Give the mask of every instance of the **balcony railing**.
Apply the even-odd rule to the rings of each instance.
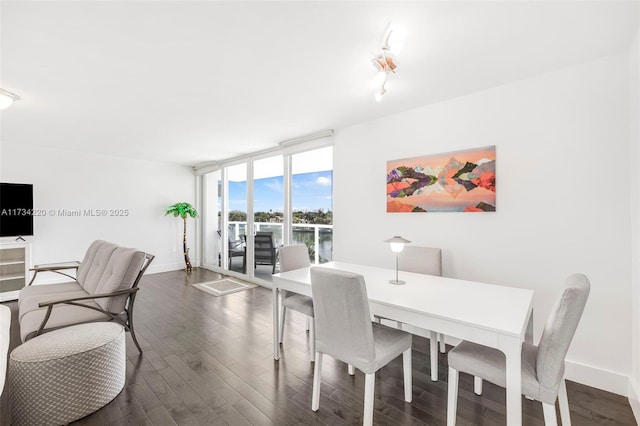
[[[305,244],[309,248],[310,256],[316,264],[324,263],[332,260],[332,225],[297,223],[293,225],[292,244]],[[258,222],[254,222],[254,232],[273,232],[274,239],[274,243],[277,247],[283,244],[283,223]],[[232,239],[239,239],[241,235],[246,235],[246,222],[229,221],[229,231]]]

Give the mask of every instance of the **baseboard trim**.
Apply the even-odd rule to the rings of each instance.
[[[150,274],[180,270],[184,270],[186,265],[182,262],[177,262],[179,263],[174,263],[157,265],[151,264],[145,274]]]
[[[630,378],[628,388],[628,398],[635,418],[638,424],[640,424],[640,384],[639,384]]]
[[[627,397],[630,386],[630,377],[619,373],[605,370],[582,364],[575,361],[565,360],[565,375],[566,379],[592,387],[610,392]]]

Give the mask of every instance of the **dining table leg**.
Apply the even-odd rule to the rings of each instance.
[[[431,380],[435,382],[438,381],[438,352],[437,333],[434,331],[430,331],[430,358],[431,376]]]
[[[272,294],[273,304],[272,302],[273,310],[273,352],[274,360],[279,360],[280,356],[279,337],[280,324],[279,323],[279,305],[280,301],[279,292],[279,288],[274,285],[272,290]]]
[[[505,336],[500,336],[500,350],[504,352],[506,359],[506,407],[507,425],[512,426],[522,426],[522,381],[521,362],[522,340],[517,338],[509,338]]]

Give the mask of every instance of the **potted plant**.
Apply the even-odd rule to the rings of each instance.
[[[189,257],[187,245],[187,217],[190,216],[195,219],[198,215],[198,214],[195,208],[189,203],[182,202],[171,205],[166,209],[165,215],[171,214],[175,217],[179,216],[183,219],[184,223],[183,238],[183,250],[187,273],[192,271],[192,266]]]

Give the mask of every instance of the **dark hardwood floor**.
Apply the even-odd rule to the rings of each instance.
[[[334,425],[362,423],[364,376],[358,371],[354,377],[348,375],[346,365],[325,356],[320,409],[317,413],[310,411],[313,367],[309,359],[304,317],[293,312],[288,315],[281,361],[275,362],[272,357],[272,314],[271,291],[261,287],[220,297],[211,296],[195,288],[189,284],[220,278],[218,274],[197,268],[188,279],[183,271],[147,275],[143,278],[135,309],[135,328],[144,353],[140,357],[131,338],[127,337],[127,380],[124,390],[110,403],[98,411],[74,423],[78,425],[263,425],[307,424]],[[377,373],[374,423],[382,425],[445,425],[447,397],[447,358],[440,353],[439,368],[440,381],[434,383],[430,379],[428,340],[414,336],[413,361],[413,403],[404,403],[403,397],[401,356]],[[636,425],[627,398],[568,381],[568,392],[573,424],[578,426],[601,425]],[[472,377],[461,374],[457,425],[505,425],[505,392],[486,382],[482,398],[473,394]],[[544,425],[540,403],[523,399],[523,421],[525,425]],[[19,344],[16,302],[10,302],[13,313],[11,349]],[[8,389],[4,390],[0,403],[2,424],[8,424]]]

